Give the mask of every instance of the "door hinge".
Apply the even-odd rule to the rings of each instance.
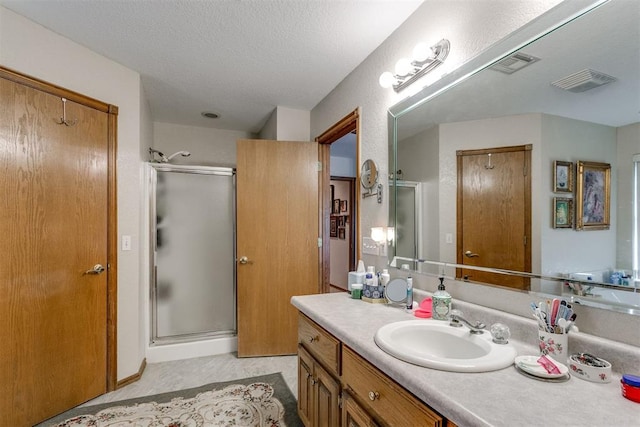
[[[343,407],[343,394],[341,391],[338,396],[338,407],[341,408]]]
[[[319,237],[317,242],[318,248],[322,248],[322,237]]]
[[[322,162],[318,161],[317,164],[317,169],[320,173],[323,169],[323,165]]]

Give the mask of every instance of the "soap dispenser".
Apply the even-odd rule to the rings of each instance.
[[[448,320],[449,315],[451,308],[451,296],[445,289],[444,281],[444,277],[439,277],[440,283],[437,291],[433,294],[432,299],[432,313],[433,319],[438,320]]]

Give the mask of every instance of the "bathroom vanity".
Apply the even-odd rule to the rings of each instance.
[[[291,303],[300,311],[298,339],[299,373],[299,413],[307,427],[319,425],[368,426],[374,425],[415,426],[472,426],[541,425],[543,419],[558,425],[576,426],[601,425],[637,426],[639,405],[621,396],[618,371],[614,373],[613,382],[606,384],[591,383],[574,377],[563,383],[553,383],[527,378],[511,367],[495,371],[479,373],[446,372],[422,367],[401,361],[382,351],[374,342],[375,333],[380,327],[393,322],[416,319],[401,307],[381,304],[373,304],[351,299],[344,293],[294,296]],[[503,321],[516,331],[537,329],[533,320],[509,316]],[[519,355],[537,355],[535,340],[521,341],[511,339]]]

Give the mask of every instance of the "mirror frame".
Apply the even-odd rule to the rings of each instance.
[[[609,0],[587,0],[583,1],[562,2],[548,11],[494,44],[437,81],[389,108],[388,113],[389,145],[389,188],[390,194],[389,217],[389,227],[395,228],[397,189],[396,183],[397,177],[393,171],[398,170],[397,157],[397,140],[399,119],[425,103],[430,101],[497,62],[511,55],[517,51],[608,2]],[[398,261],[411,261],[434,265],[442,272],[449,268],[458,268],[473,269],[557,282],[565,282],[567,278],[556,276],[544,276],[539,274],[471,266],[432,260],[396,258],[394,248],[390,249],[388,255],[389,264],[393,267]],[[591,282],[587,284],[615,289],[615,286]],[[640,314],[640,310],[626,308],[622,311],[633,314]],[[572,278],[572,282],[582,282]]]

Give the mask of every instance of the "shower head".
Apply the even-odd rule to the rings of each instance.
[[[168,162],[168,160],[166,156],[161,152],[152,148],[148,148],[149,153],[149,157],[150,155],[149,161],[155,163],[164,162]],[[159,161],[155,159],[155,155],[156,154],[161,157]]]
[[[179,151],[175,153],[174,153],[167,157],[164,157],[162,161],[164,162],[168,162],[170,161],[175,157],[179,155],[180,155],[184,157],[188,157],[192,154],[190,152],[186,151]]]

